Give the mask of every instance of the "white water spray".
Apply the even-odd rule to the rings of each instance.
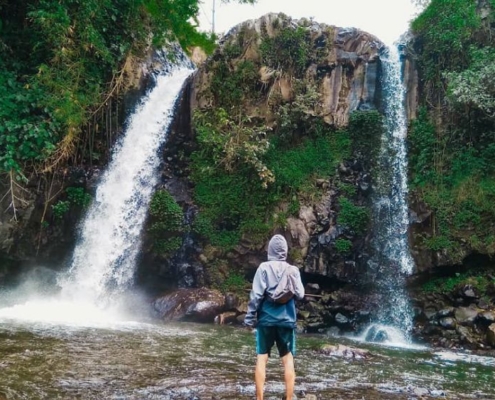
[[[405,90],[402,80],[402,71],[399,51],[396,46],[390,46],[382,58],[383,78],[382,83],[385,108],[385,122],[377,168],[379,172],[374,186],[375,192],[373,200],[373,221],[374,235],[373,239],[374,255],[369,264],[375,278],[375,284],[382,298],[379,314],[380,329],[382,333],[387,325],[393,327],[389,335],[393,335],[394,340],[398,340],[396,329],[400,329],[406,342],[410,341],[409,336],[412,326],[412,311],[405,288],[406,277],[413,272],[413,261],[409,250],[408,239],[409,218],[407,200],[408,193],[407,180],[407,154],[406,150],[407,118],[404,105],[405,99]]]
[[[125,133],[114,149],[112,159],[97,188],[96,196],[80,228],[80,236],[73,255],[70,270],[58,281],[62,288],[61,295],[57,299],[41,300],[32,300],[22,305],[0,309],[0,319],[15,319],[39,321],[65,322],[72,324],[88,321],[90,325],[112,319],[112,313],[102,313],[102,309],[106,307],[112,308],[114,299],[126,291],[133,282],[136,260],[141,244],[141,233],[152,194],[157,182],[157,169],[160,163],[159,148],[164,143],[169,126],[173,117],[175,103],[186,79],[193,72],[189,61],[171,68],[171,72],[159,74],[156,78],[156,85],[143,99],[128,121]]]
[[[95,199],[82,225],[80,240],[75,250],[68,276],[62,283],[64,297],[88,301],[94,303],[107,300],[109,296],[125,291],[133,281],[136,257],[140,249],[140,238],[150,199],[157,182],[156,170],[160,162],[158,150],[165,139],[167,129],[173,116],[174,104],[185,80],[192,71],[188,68],[181,67],[168,75],[158,76],[156,85],[132,116],[122,141],[117,146],[107,170],[98,186]]]

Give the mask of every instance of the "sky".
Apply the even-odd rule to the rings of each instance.
[[[258,0],[256,5],[223,4],[219,0],[202,0],[199,18],[201,30],[211,30],[212,14],[212,3],[216,2],[215,33],[225,33],[232,27],[246,20],[256,18],[270,12],[282,12],[293,18],[313,17],[316,22],[343,27],[355,27],[377,36],[380,40],[387,44],[392,44],[399,38],[401,34],[407,31],[409,22],[417,12],[412,4],[411,0]]]

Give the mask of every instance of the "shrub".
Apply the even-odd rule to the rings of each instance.
[[[337,220],[339,224],[346,226],[351,229],[359,233],[364,232],[367,227],[369,223],[369,210],[364,207],[358,206],[352,203],[348,198],[342,197],[339,201],[340,209]]]
[[[343,255],[350,253],[350,252],[352,248],[352,243],[350,240],[346,239],[338,238],[335,242],[334,246],[336,251],[340,254]]]
[[[221,291],[225,293],[230,292],[238,293],[244,296],[245,294],[244,290],[247,286],[248,282],[242,275],[236,273],[230,272],[221,285]]]
[[[165,190],[159,190],[154,193],[149,208],[149,213],[151,217],[151,221],[149,229],[152,239],[152,246],[154,252],[163,256],[169,256],[179,249],[182,243],[182,235],[184,231],[183,216],[183,210],[171,195]]]
[[[56,219],[62,219],[70,210],[73,206],[84,208],[88,207],[91,202],[92,198],[90,194],[85,191],[83,187],[68,187],[65,189],[66,199],[68,200],[59,200],[52,206],[52,210],[53,214]]]
[[[260,51],[262,63],[273,69],[280,69],[291,72],[296,76],[302,75],[308,63],[311,49],[309,34],[304,28],[300,27],[295,28],[284,27],[272,38],[267,36],[263,37],[260,47]]]
[[[62,219],[69,210],[70,209],[70,205],[69,201],[59,201],[52,205],[52,211],[55,219]]]

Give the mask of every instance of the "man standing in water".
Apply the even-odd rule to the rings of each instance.
[[[263,400],[266,366],[272,347],[276,343],[284,368],[284,373],[286,392],[286,399],[292,400],[295,382],[295,374],[293,357],[295,353],[295,343],[296,311],[294,298],[301,300],[304,296],[304,289],[298,268],[287,263],[286,261],[288,249],[287,243],[284,237],[280,235],[276,235],[271,238],[268,247],[268,261],[261,263],[256,272],[253,282],[247,314],[244,321],[245,325],[252,328],[257,317],[256,345],[257,361],[255,370],[256,400]],[[271,298],[284,274],[293,277],[293,284],[294,296],[284,303],[274,302]]]

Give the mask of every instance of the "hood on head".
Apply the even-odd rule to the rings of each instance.
[[[286,241],[284,237],[278,234],[272,237],[268,245],[268,260],[271,261],[277,260],[278,261],[285,261],[287,257],[288,246]]]

